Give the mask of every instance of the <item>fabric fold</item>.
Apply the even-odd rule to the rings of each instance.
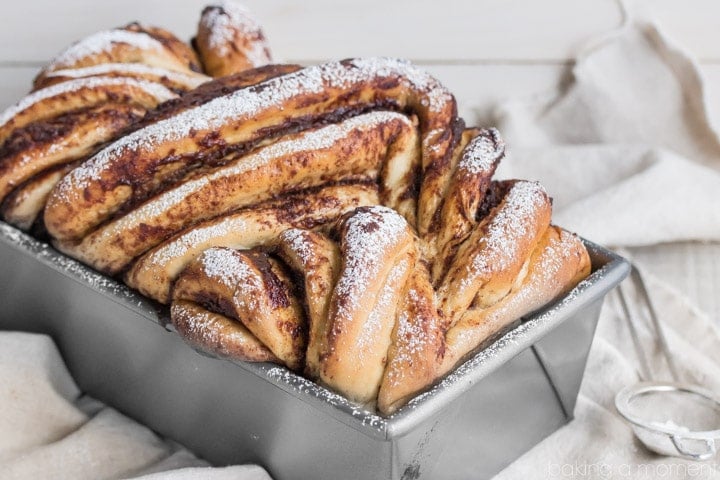
[[[720,241],[720,147],[710,97],[695,62],[662,34],[660,29],[632,14],[620,30],[603,37],[578,56],[570,83],[559,93],[509,101],[496,108],[497,122],[513,149],[502,176],[539,179],[554,196],[555,222],[593,241],[615,247],[648,247],[675,241]],[[605,303],[589,358],[573,421],[532,449],[495,478],[499,480],[518,478],[720,478],[716,461],[697,463],[682,458],[657,456],[644,448],[614,408],[616,392],[641,380],[638,355],[614,294]],[[714,321],[689,303],[680,293],[647,273],[651,265],[645,266],[645,279],[683,382],[720,393],[720,331]],[[647,319],[637,314],[633,319],[643,350],[649,354],[654,380],[671,380],[654,330]],[[640,298],[629,298],[635,312],[643,312]]]
[[[222,469],[210,469],[208,464],[174,442],[162,439],[146,427],[93,399],[81,395],[51,338],[45,335],[20,332],[0,332],[0,466],[0,480],[21,480],[46,478],[76,480],[94,480],[142,477],[149,480],[202,478],[210,480],[231,478],[235,480],[271,480],[266,472],[258,466],[239,466]]]
[[[556,221],[586,237],[610,246],[632,246],[691,240],[720,240],[720,194],[720,143],[711,122],[703,83],[694,61],[667,41],[655,26],[645,23],[630,23],[580,56],[573,70],[573,82],[558,95],[506,102],[496,109],[496,120],[512,151],[501,174],[508,177],[537,178],[543,182],[556,200]]]

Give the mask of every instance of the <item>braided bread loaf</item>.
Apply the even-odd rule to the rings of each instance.
[[[43,206],[47,193],[67,170],[92,153],[101,145],[117,137],[130,126],[143,117],[146,112],[164,101],[173,99],[177,95],[159,83],[125,78],[93,77],[67,81],[36,91],[6,111],[0,118],[0,201],[5,200],[1,211],[5,220],[26,229],[32,225]]]
[[[226,76],[210,81],[198,72],[195,54],[165,31],[132,25],[76,44],[40,73],[35,84],[40,89],[0,116],[0,196],[5,220],[25,228],[40,223],[59,250],[125,282],[145,295],[169,306],[174,327],[194,347],[224,358],[281,363],[363,404],[376,403],[379,411],[389,415],[515,321],[573,287],[591,269],[588,255],[578,237],[550,224],[551,200],[539,183],[520,180],[492,180],[506,149],[496,129],[465,128],[451,93],[435,79],[407,62],[386,58],[352,59],[304,68],[292,65],[267,65],[269,54],[260,28],[243,10],[225,4],[204,10],[195,44],[208,74]]]
[[[238,19],[209,22],[201,19],[200,38],[226,37],[224,42],[199,42],[205,46],[199,56],[206,65],[205,70],[212,74],[218,69],[239,73],[203,86],[211,79],[203,74],[199,58],[193,49],[169,32],[157,27],[146,27],[133,23],[121,28],[96,33],[74,44],[56,56],[34,79],[33,93],[0,115],[0,213],[5,221],[28,231],[35,225],[41,232],[44,227],[37,219],[43,210],[49,193],[58,181],[104,145],[139,128],[226,93],[296,69],[292,66],[280,66],[246,72],[248,67],[260,64],[257,53],[249,47],[264,38],[258,29],[252,43],[247,37],[252,33],[244,26],[252,23],[250,15],[245,12],[242,25],[233,26],[231,22]],[[207,7],[203,19],[212,11],[223,8],[235,12],[229,3],[221,7]],[[249,32],[246,36],[227,36],[233,28]],[[232,56],[217,57],[218,49],[234,51]],[[180,99],[179,95],[191,90],[192,94]],[[265,45],[263,50],[269,60],[269,51]]]

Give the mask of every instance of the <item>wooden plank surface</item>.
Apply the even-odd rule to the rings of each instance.
[[[360,55],[389,55],[448,62],[506,61],[519,62],[561,62],[572,58],[586,40],[620,24],[622,16],[617,0],[452,0],[440,3],[434,0],[318,0],[303,2],[284,0],[243,0],[261,20],[279,58],[290,60],[312,60]],[[187,40],[194,34],[200,9],[212,0],[186,0],[175,2],[160,0],[118,0],[98,2],[83,0],[26,0],[3,2],[0,35],[0,61],[27,62],[44,61],[66,45],[90,33],[136,20],[165,27]],[[649,11],[679,43],[689,48],[698,58],[708,62],[720,62],[720,30],[718,26],[720,3],[715,0],[645,0],[633,2],[648,5],[643,10]]]
[[[17,101],[29,91],[32,80],[38,71],[38,67],[0,67],[0,110],[3,110]]]
[[[678,44],[682,46],[703,62],[708,63],[720,63],[720,3],[716,0],[645,0],[644,10],[661,25],[663,30],[669,34]]]
[[[322,0],[299,2],[284,0],[246,0],[245,2],[260,18],[279,58],[290,60],[311,60],[352,56],[385,55],[450,62],[483,60],[562,61],[572,57],[585,40],[620,24],[621,14],[615,0],[545,0],[541,2],[522,0],[455,1],[440,3],[434,0],[376,0],[350,1]],[[2,25],[18,27],[0,29],[0,60],[23,62],[45,61],[65,45],[90,33],[136,20],[165,27],[187,40],[194,34],[200,10],[209,0],[186,0],[179,2],[152,0],[128,0],[90,3],[86,0],[26,0],[3,3]]]

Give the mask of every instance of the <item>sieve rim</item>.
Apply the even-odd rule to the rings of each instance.
[[[615,396],[615,406],[619,413],[629,422],[645,429],[686,439],[699,440],[720,439],[720,428],[712,430],[681,430],[679,426],[675,427],[668,425],[663,425],[630,412],[630,402],[635,398],[646,393],[679,392],[702,397],[715,405],[719,411],[718,416],[720,420],[720,397],[711,391],[696,386],[672,382],[641,382],[624,388]]]

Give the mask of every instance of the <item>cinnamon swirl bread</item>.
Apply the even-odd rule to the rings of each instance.
[[[223,77],[212,80],[199,72],[198,58],[191,49],[161,29],[133,25],[93,36],[59,55],[35,80],[39,89],[0,116],[0,197],[4,219],[24,228],[41,225],[59,250],[125,282],[150,298],[169,306],[174,328],[195,348],[226,359],[280,363],[362,404],[375,404],[381,414],[390,414],[453,369],[463,359],[514,322],[574,287],[591,270],[588,254],[579,238],[551,224],[552,201],[541,185],[532,181],[492,179],[506,148],[497,129],[465,128],[451,93],[434,78],[406,61],[386,58],[350,59],[302,68],[294,65],[264,65],[271,59],[261,29],[245,11],[226,3],[203,11],[196,44],[206,74]]]

